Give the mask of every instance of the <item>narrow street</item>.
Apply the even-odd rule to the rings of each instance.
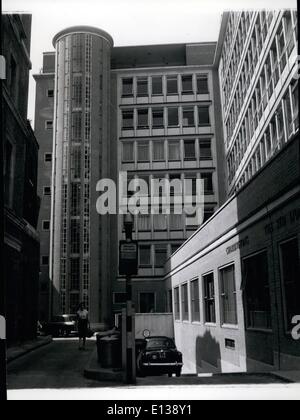
[[[8,369],[8,390],[14,390],[37,389],[64,389],[87,388],[102,388],[123,387],[124,385],[120,383],[94,381],[84,378],[83,373],[95,347],[95,340],[88,340],[86,351],[83,352],[78,350],[78,340],[73,338],[69,339],[56,339],[51,344],[32,352],[9,364]],[[230,375],[203,375],[202,377],[190,376],[183,376],[180,378],[169,378],[165,375],[142,378],[137,378],[137,387],[174,386],[236,385],[255,384],[267,385],[265,384],[285,384],[285,381],[268,374],[244,375],[246,374],[234,374]]]
[[[84,369],[95,347],[95,341],[91,340],[88,341],[86,351],[78,351],[78,339],[69,339],[57,339],[51,344],[33,352],[9,364],[8,369],[8,389],[14,390],[27,389],[52,389],[81,388],[98,387],[107,386],[111,387],[116,385],[112,383],[100,383],[96,381],[85,379],[83,375]]]

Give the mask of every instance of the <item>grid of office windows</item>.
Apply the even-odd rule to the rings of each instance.
[[[127,140],[122,143],[122,162],[125,163],[151,162],[194,161],[209,161],[213,160],[212,143],[212,139],[208,138],[189,138],[184,140],[175,140],[169,139],[165,140],[161,139],[141,140],[137,141],[133,140]],[[80,161],[74,159],[78,158],[74,156],[73,172],[78,175],[80,171]]]
[[[204,73],[198,74],[167,75],[157,76],[141,76],[125,78],[122,78],[121,85],[122,98],[143,97],[157,96],[188,95],[209,95],[209,79],[208,74]]]
[[[122,130],[136,130],[173,128],[176,127],[180,128],[193,127],[211,127],[210,105],[206,103],[200,105],[182,106],[166,106],[158,108],[157,107],[147,108],[149,107],[126,109],[122,109]],[[80,118],[81,114],[75,113],[73,122],[74,138],[80,138],[81,123]]]
[[[237,190],[254,175],[265,163],[271,157],[288,141],[291,136],[299,130],[298,99],[298,85],[297,80],[293,79],[285,92],[277,87],[284,86],[293,65],[293,52],[297,53],[298,34],[297,29],[297,11],[287,10],[279,12],[270,11],[233,13],[230,14],[220,68],[220,73],[223,96],[223,105],[225,129],[225,141],[229,149],[227,159],[228,172],[230,185],[235,179]],[[271,121],[264,133],[257,134],[257,130],[261,123],[270,117],[268,104],[280,101],[277,109],[272,110]],[[257,149],[250,158],[248,154],[254,137],[262,136],[263,138]],[[245,166],[244,159],[249,163]],[[274,31],[270,31],[274,25]]]

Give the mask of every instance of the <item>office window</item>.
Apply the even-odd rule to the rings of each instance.
[[[184,142],[185,160],[195,160],[196,158],[196,149],[195,140],[187,140]]]
[[[237,316],[237,300],[236,293],[235,272],[235,268],[233,264],[232,266],[224,268],[225,269],[220,270],[221,290],[222,320],[223,324],[233,325],[237,325],[238,321]]]
[[[45,126],[46,130],[52,130],[53,128],[53,121],[48,120],[48,121],[45,122]]]
[[[189,319],[189,309],[188,290],[188,284],[186,284],[181,287],[182,305],[182,317],[183,321],[188,321]]]
[[[293,329],[292,320],[295,315],[299,315],[300,309],[300,274],[299,249],[297,237],[285,243],[280,245],[281,263],[282,286],[283,288],[285,316],[286,320],[287,331],[291,331]]]
[[[43,191],[44,196],[51,196],[51,187],[45,187],[44,186]]]
[[[140,97],[144,97],[148,96],[148,78],[138,78],[137,81],[137,95]]]
[[[43,221],[42,225],[43,223],[43,230],[45,231],[49,231],[50,229],[50,221]]]
[[[170,230],[173,231],[183,230],[183,226],[182,215],[180,214],[174,214],[172,211],[171,214],[170,213],[169,218]]]
[[[165,148],[164,141],[153,141],[153,160],[156,161],[165,161]]]
[[[42,256],[41,258],[41,262],[42,266],[49,266],[49,256]]]
[[[78,220],[71,220],[70,233],[70,237],[71,237],[70,241],[71,245],[71,253],[74,254],[78,254],[80,251],[80,221]]]
[[[126,142],[124,143],[123,144],[123,162],[134,162],[134,142]]]
[[[204,291],[205,314],[205,322],[208,323],[216,323],[216,319],[215,298],[214,277],[213,273],[210,274],[203,277]]]
[[[183,108],[183,126],[186,127],[191,127],[195,126],[194,113],[194,108],[192,107],[186,107],[188,108]]]
[[[152,95],[161,95],[163,94],[163,90],[162,77],[160,76],[156,76],[158,77],[152,77]]]
[[[82,136],[82,113],[80,112],[73,112],[72,115],[72,139],[75,141],[80,141]]]
[[[153,214],[154,230],[157,231],[166,231],[167,229],[167,216],[164,214],[155,214],[154,216]]]
[[[127,111],[123,111],[122,116],[122,127],[124,130],[129,129],[133,129],[134,127],[134,112],[133,110],[129,110]]]
[[[139,214],[138,217],[138,228],[139,232],[147,232],[151,231],[151,215],[147,215]]]
[[[80,259],[78,258],[71,258],[70,263],[70,289],[76,291],[74,290],[78,291],[80,287]]]
[[[139,109],[138,112],[138,129],[145,129],[149,128],[148,113],[148,109]]]
[[[140,293],[140,313],[153,313],[156,311],[155,304],[155,293],[147,292],[149,293]]]
[[[138,157],[138,162],[147,162],[150,160],[149,157],[149,143],[147,142],[139,142],[137,143]]]
[[[169,147],[169,160],[172,161],[179,161],[181,160],[180,145],[180,141],[170,141],[168,145]]]
[[[206,75],[198,75],[197,78],[197,90],[198,94],[207,94],[209,93],[208,86],[208,76]]]
[[[125,97],[129,97],[133,96],[133,78],[127,78],[122,80],[122,96]]]
[[[54,96],[54,89],[48,89],[47,92],[47,97],[49,98],[53,98]]]
[[[51,163],[52,161],[52,153],[46,153],[44,157],[45,164],[46,163]]]
[[[199,281],[198,279],[191,282],[191,300],[192,318],[192,322],[200,322],[200,302],[199,285]]]
[[[167,77],[167,94],[170,95],[177,95],[178,93],[178,81],[177,76],[171,76]]]
[[[151,246],[140,246],[139,253],[140,266],[143,267],[151,267],[152,265],[151,250]]]
[[[153,128],[163,128],[164,126],[164,112],[163,108],[156,108],[152,109],[152,124]]]
[[[179,123],[178,108],[172,107],[173,108],[168,108],[168,126],[171,127],[178,127]]]
[[[180,292],[179,287],[178,287],[174,289],[174,302],[175,318],[176,320],[180,320]]]
[[[209,106],[199,106],[198,109],[198,120],[199,126],[209,126],[210,124]]]
[[[156,245],[155,248],[155,264],[156,268],[164,268],[165,265],[167,260],[167,246],[161,245]]]
[[[267,329],[271,329],[272,326],[271,321],[271,305],[269,285],[268,260],[267,252],[263,252],[254,256],[244,260],[244,275],[245,291],[246,313],[247,328]]]
[[[204,183],[204,192],[209,195],[214,193],[213,184],[213,174],[211,173],[203,173],[205,174],[201,174],[201,178],[203,179]]]
[[[185,75],[187,76],[182,76],[182,93],[185,94],[189,94],[193,93],[193,79],[192,75]]]
[[[210,140],[204,141],[200,140],[200,160],[212,160],[212,153],[211,142]]]

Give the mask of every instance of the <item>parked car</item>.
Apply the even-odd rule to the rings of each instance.
[[[174,373],[178,377],[180,377],[182,372],[183,362],[182,354],[178,351],[174,342],[171,338],[165,337],[149,337],[144,340],[144,343],[137,358],[137,368],[139,376],[146,376],[150,374],[168,374],[170,378]]]
[[[76,315],[59,315],[59,316],[52,317],[54,318],[49,322],[47,322],[42,325],[42,331],[47,335],[51,335],[55,337],[65,336],[67,337],[77,332],[77,328]]]

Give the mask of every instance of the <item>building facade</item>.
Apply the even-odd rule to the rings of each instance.
[[[37,231],[37,224],[39,209],[39,200],[37,192],[38,145],[29,121],[27,119],[27,108],[29,73],[31,68],[30,55],[31,23],[31,15],[6,14],[1,17],[2,21],[2,31],[1,35],[2,49],[7,65],[6,71],[7,76],[2,85],[3,103],[3,117],[4,125],[3,129],[4,151],[5,229],[5,258],[4,277],[6,288],[7,339],[9,345],[35,338],[37,330],[38,310],[39,254],[39,237]]]
[[[299,129],[299,113],[298,82],[294,77],[297,72],[298,36],[297,10],[285,10],[278,12],[268,11],[244,12],[238,13],[234,12],[225,14],[223,18],[223,29],[220,34],[219,45],[219,51],[220,57],[219,68],[225,143],[225,147],[228,181],[228,191],[231,195],[251,179],[257,171],[264,166],[269,159],[280,150]]]
[[[219,176],[218,167],[223,139],[221,126],[216,116],[220,111],[220,102],[217,71],[212,68],[216,47],[215,43],[209,44],[192,44],[128,47],[113,48],[112,57],[112,81],[114,85],[112,98],[115,111],[113,123],[117,122],[117,132],[112,131],[113,141],[118,159],[116,168],[118,173],[126,173],[128,187],[137,178],[146,182],[148,194],[161,199],[165,192],[154,191],[154,181],[160,182],[181,180],[183,186],[181,190],[171,193],[171,214],[167,216],[161,208],[153,215],[149,206],[148,214],[137,214],[134,219],[134,238],[139,242],[139,273],[133,280],[133,299],[136,311],[140,313],[173,311],[171,294],[166,291],[164,285],[164,266],[166,261],[199,226],[196,214],[175,214],[172,206],[178,196],[192,195],[195,200],[196,188],[196,179],[202,179],[204,184],[204,222],[210,218],[224,198],[224,187]],[[116,275],[117,280],[113,289],[114,312],[118,312],[126,300],[125,279]],[[123,216],[118,220],[118,239],[123,238]],[[192,182],[189,192],[185,186],[186,179]]]
[[[53,127],[54,105],[54,86],[55,64],[55,52],[43,54],[43,67],[39,75],[33,75],[36,82],[36,95],[35,134],[39,141],[40,151],[39,149],[38,172],[38,192],[41,202],[38,225],[38,229],[40,237],[40,271],[39,294],[39,318],[40,322],[48,320],[50,308],[49,306],[50,298],[50,287],[49,270],[51,212],[52,165],[53,161]]]
[[[110,144],[109,140],[110,120],[110,55],[113,41],[109,35],[98,29],[87,27],[75,27],[63,31],[56,35],[53,41],[56,52],[55,68],[54,139],[53,155],[52,214],[50,256],[50,278],[52,283],[51,298],[51,313],[73,313],[77,311],[80,302],[84,302],[90,311],[91,321],[94,324],[106,324],[110,301],[109,244],[110,240],[109,225],[105,216],[100,218],[96,211],[96,186],[99,180],[109,176],[109,162]]]
[[[178,250],[167,263],[166,287],[173,290],[175,329],[176,342],[184,357],[185,368],[188,373],[205,372],[269,371],[296,369],[300,367],[300,351],[299,342],[293,338],[293,318],[298,315],[300,306],[299,187],[299,133],[297,63],[297,43],[296,14],[292,11],[275,12],[249,12],[225,14],[222,21],[220,39],[217,49],[215,65],[219,70],[222,104],[222,114],[228,175],[227,183],[228,199],[221,209]]]
[[[204,44],[127,47],[113,47],[113,39],[103,31],[88,27],[74,27],[61,32],[54,39],[55,53],[45,53],[43,71],[37,76],[36,132],[43,149],[40,158],[40,192],[43,196],[43,209],[40,217],[39,228],[43,238],[41,300],[47,299],[48,262],[50,281],[50,302],[49,315],[74,312],[80,301],[84,301],[89,308],[94,324],[112,321],[112,314],[120,312],[125,300],[125,282],[118,274],[118,243],[123,237],[123,215],[100,216],[96,210],[98,181],[105,178],[113,179],[118,185],[120,173],[127,173],[128,184],[134,178],[144,179],[150,188],[152,179],[191,180],[202,179],[205,187],[205,204],[204,219],[208,219],[225,199],[224,173],[217,170],[219,160],[223,159],[223,142],[221,121],[214,116],[221,112],[217,69],[212,68],[217,43]],[[163,278],[165,261],[200,225],[193,214],[188,219],[183,215],[140,215],[135,218],[134,236],[139,242],[139,274],[133,281],[133,292],[135,307],[138,312],[163,312],[172,310],[171,295],[165,292]],[[52,159],[52,181],[49,189],[50,159]],[[53,134],[53,147],[52,158],[50,143]],[[52,209],[49,213],[50,194],[52,198]]]

